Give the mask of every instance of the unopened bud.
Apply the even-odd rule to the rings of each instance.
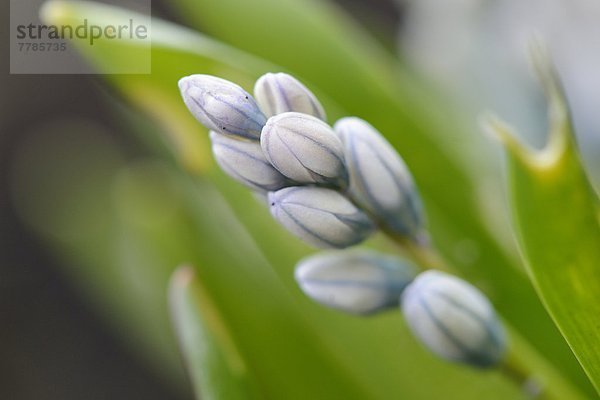
[[[264,113],[269,117],[286,112],[298,112],[314,116],[324,121],[327,119],[323,108],[313,93],[295,78],[285,73],[267,73],[257,80],[254,88],[254,92],[257,102]]]
[[[239,86],[226,80],[208,75],[192,75],[179,80],[179,86],[183,99],[188,108],[198,121],[211,130],[248,139],[259,140],[261,131],[266,122],[266,118],[251,95]]]
[[[402,310],[410,328],[416,337],[435,354],[446,360],[465,363],[477,367],[489,367],[498,363],[506,351],[506,338],[500,322],[490,302],[478,289],[457,277],[438,271],[428,271],[422,273],[406,288],[402,297]]]
[[[325,248],[344,248],[361,242],[373,231],[374,225],[367,215],[359,209],[340,193],[332,189],[310,186],[296,186],[269,193],[270,210],[274,218],[295,235],[313,246]]]
[[[417,237],[423,228],[424,221],[421,201],[411,175],[404,162],[395,150],[376,129],[366,122],[356,117],[348,117],[340,120],[335,124],[334,128],[344,144],[344,155],[350,181],[349,194],[355,201],[367,210],[378,220],[379,224],[392,232],[411,237]]]
[[[295,112],[289,112],[270,117],[263,129],[261,139],[261,145],[266,156],[273,166],[290,179],[300,183],[312,183],[332,185],[344,188],[347,184],[347,173],[344,163],[343,147],[342,143],[333,130],[327,124],[315,117]]]
[[[397,307],[403,290],[409,284],[416,274],[413,266],[404,260],[365,250],[323,252],[304,259],[298,263],[295,272],[295,277],[303,292],[316,301],[326,306],[354,314],[367,315],[393,307]]]
[[[217,162],[224,172],[241,183],[253,189],[257,190],[270,191],[277,190],[284,187],[288,184],[288,180],[267,161],[258,142],[239,139],[212,131],[211,130],[210,135],[213,153]]]

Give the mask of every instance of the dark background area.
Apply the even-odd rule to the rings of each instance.
[[[175,399],[189,397],[176,394],[171,388],[135,357],[108,327],[96,316],[92,307],[81,299],[70,283],[61,273],[61,268],[39,241],[22,226],[10,203],[10,166],[14,150],[31,130],[47,122],[78,117],[105,128],[113,133],[120,143],[135,148],[134,139],[121,131],[101,92],[102,77],[79,75],[9,75],[8,40],[9,2],[1,2],[0,13],[5,18],[0,31],[0,57],[2,72],[0,76],[0,399],[14,400],[37,399],[51,400],[90,399]],[[364,1],[339,0],[339,3],[368,26],[375,27],[374,35],[391,42],[400,15],[390,0]],[[168,2],[154,0],[152,6],[154,16],[180,22],[167,7]]]

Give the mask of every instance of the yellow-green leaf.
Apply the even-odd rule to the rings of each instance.
[[[182,266],[174,272],[170,282],[169,297],[171,314],[187,369],[198,399],[225,399],[238,400],[259,399],[258,389],[247,363],[238,349],[229,329],[217,306],[203,287],[197,273],[192,267]]]
[[[490,128],[504,144],[507,151],[510,195],[515,227],[524,259],[532,281],[545,306],[596,388],[600,390],[600,353],[598,345],[600,341],[600,226],[597,219],[598,200],[583,168],[576,145],[567,104],[555,74],[539,54],[537,60],[538,69],[549,100],[550,132],[547,145],[542,150],[534,150],[519,142],[508,127],[497,120],[490,119]]]

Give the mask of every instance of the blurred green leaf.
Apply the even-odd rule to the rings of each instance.
[[[540,74],[548,96],[550,111],[550,131],[548,143],[543,150],[533,150],[519,142],[507,126],[496,120],[491,120],[491,129],[505,145],[508,160],[509,182],[512,209],[520,246],[531,278],[547,309],[597,389],[600,389],[600,355],[597,344],[600,337],[600,225],[597,219],[598,199],[584,171],[576,145],[567,104],[556,77],[545,61],[538,59]]]
[[[257,399],[262,397],[257,395],[246,361],[242,357],[217,307],[207,294],[193,268],[188,266],[181,266],[172,275],[169,291],[169,297],[171,314],[178,336],[183,356],[198,399]]]
[[[120,244],[120,222],[114,204],[114,179],[125,163],[124,151],[107,131],[84,120],[64,120],[41,126],[37,131],[29,133],[26,140],[16,152],[12,168],[14,176],[13,202],[22,220],[42,237],[65,262],[67,275],[85,300],[89,301],[125,343],[126,347],[136,353],[145,363],[154,367],[153,371],[180,393],[187,393],[186,382],[177,354],[171,350],[176,345],[169,328],[163,293],[170,271],[161,274],[160,270],[145,269],[142,276],[124,261]],[[168,197],[155,195],[151,198],[164,213],[169,209]]]

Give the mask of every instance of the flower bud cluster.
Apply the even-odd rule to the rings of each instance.
[[[184,102],[195,117],[209,129],[214,157],[223,171],[255,192],[257,197],[268,201],[272,216],[291,233],[315,247],[341,249],[360,243],[378,228],[393,235],[420,241],[424,224],[422,205],[413,178],[401,157],[377,130],[365,121],[355,117],[342,118],[332,127],[327,124],[323,108],[313,93],[295,78],[283,73],[267,73],[256,82],[253,96],[236,84],[208,75],[194,75],[180,79],[179,85]],[[497,365],[506,351],[506,341],[502,327],[491,304],[480,291],[463,280],[442,272],[429,271],[418,274],[412,264],[400,259],[362,250],[339,251],[335,250],[304,259],[297,265],[295,276],[300,287],[307,296],[326,306],[357,315],[370,315],[395,307],[400,307],[410,330],[426,347],[441,358],[478,367]]]
[[[309,297],[326,306],[352,314],[369,315],[384,311],[392,307],[400,307],[410,330],[419,341],[432,352],[443,359],[482,368],[494,366],[500,362],[506,350],[506,338],[500,322],[490,302],[477,288],[454,276],[438,271],[426,271],[417,275],[413,266],[406,261],[372,252],[351,250],[342,252],[326,252],[311,256],[299,262],[296,268],[296,279],[303,292]]]
[[[260,193],[267,193],[272,216],[291,232],[308,243],[318,247],[343,248],[357,244],[366,238],[378,227],[402,236],[417,238],[423,229],[422,209],[419,197],[411,176],[402,160],[389,143],[371,125],[357,118],[344,118],[337,122],[334,128],[327,124],[324,109],[314,94],[296,79],[286,73],[267,73],[258,79],[254,88],[254,97],[234,83],[210,75],[193,75],[180,79],[179,86],[184,102],[196,119],[209,129],[213,153],[222,170],[239,182]]]

